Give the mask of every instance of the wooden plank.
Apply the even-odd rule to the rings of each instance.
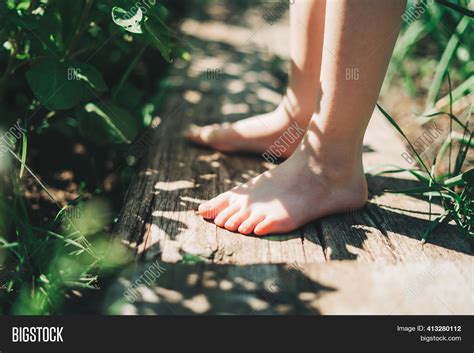
[[[429,241],[423,245],[421,239],[429,224],[429,205],[427,201],[403,195],[377,192],[373,194],[371,199],[363,210],[355,211],[349,210],[342,214],[324,218],[320,222],[320,232],[325,253],[328,260],[346,260],[350,259],[365,262],[375,261],[381,263],[412,262],[418,260],[455,261],[472,259],[473,251],[468,241],[460,233],[453,224],[444,225],[436,229]],[[379,177],[382,181],[369,177],[369,188],[375,183],[372,191],[383,185],[388,188],[399,188],[412,186],[413,181],[386,177]],[[432,212],[436,214],[443,210],[439,205],[432,205]]]
[[[225,100],[230,94],[224,89],[234,80],[226,77],[208,83],[208,88],[199,91],[195,90],[203,80],[202,71],[209,56],[198,53],[190,66],[182,62],[177,63],[170,80],[177,85],[171,92],[161,115],[161,125],[155,129],[153,140],[158,142],[149,147],[149,151],[141,166],[141,170],[130,188],[116,229],[143,260],[150,260],[157,258],[172,263],[181,261],[184,254],[196,255],[210,262],[228,264],[284,263],[326,261],[314,224],[285,235],[263,239],[229,232],[201,219],[195,212],[200,202],[211,198],[265,171],[269,167],[259,156],[237,155],[227,155],[188,144],[181,136],[182,131],[191,123],[203,124],[220,121],[224,118],[222,104],[215,103]],[[238,105],[238,98],[242,102],[254,91],[264,87],[265,82],[256,81],[249,77],[249,85],[244,81],[244,89],[238,94],[234,94],[234,103],[227,103],[230,107]],[[243,64],[242,72],[258,72],[264,64],[259,59]],[[188,71],[201,73],[199,77],[183,82],[175,79],[186,75]],[[224,51],[214,57],[217,62],[229,53]],[[270,108],[275,108],[276,100]],[[256,109],[269,109],[264,106]]]
[[[347,261],[336,261],[316,264],[276,265],[249,265],[245,266],[204,264],[192,265],[178,264],[164,265],[158,276],[151,283],[144,280],[144,272],[150,269],[151,263],[143,263],[127,270],[109,290],[103,309],[104,313],[111,314],[271,314],[368,314],[385,315],[398,314],[413,315],[430,314],[435,315],[474,314],[472,271],[472,261],[463,261],[459,263],[426,261],[393,265]],[[140,284],[134,287],[138,279]]]
[[[454,224],[442,225],[435,230],[432,235],[424,245],[420,241],[430,223],[429,204],[426,200],[404,195],[386,193],[374,197],[368,207],[372,217],[385,231],[387,237],[395,250],[404,261],[412,261],[426,259],[438,261],[449,260],[455,263],[459,261],[472,259],[474,253],[467,239],[459,232]],[[383,183],[388,185],[392,184],[394,188],[407,187],[407,184],[387,180]],[[433,204],[430,211],[436,214],[443,212],[442,206]]]
[[[386,237],[370,217],[365,207],[363,210],[349,210],[345,213],[324,218],[320,220],[320,232],[323,234],[322,241],[327,260],[354,260],[364,262],[394,263],[400,260],[400,256],[394,252],[390,243]]]
[[[454,263],[443,261],[418,261],[393,265],[387,265],[374,263],[368,264],[356,262],[332,262],[323,266],[314,266],[305,272],[313,280],[324,286],[330,286],[336,290],[306,303],[311,307],[318,308],[322,314],[330,314],[421,315],[449,315],[470,314],[474,313],[474,306],[472,274],[472,260]]]
[[[186,265],[180,264],[164,265],[165,269],[154,285],[141,284],[136,289],[130,290],[132,284],[141,277],[151,264],[142,262],[140,265],[128,270],[114,285],[110,290],[104,308],[105,313],[124,314],[208,314],[212,313],[227,314],[291,314],[304,313],[309,314],[313,311],[298,299],[298,286],[314,291],[318,290],[312,281],[293,278],[288,273],[282,276],[282,272],[287,271],[282,266],[274,265],[254,265],[244,266],[216,265],[205,266],[201,265]]]
[[[310,223],[301,229],[285,235],[263,238],[243,236],[217,228],[213,223],[203,221],[195,212],[198,204],[264,171],[268,167],[260,158],[243,155],[226,155],[187,144],[179,135],[189,123],[205,124],[226,119],[231,120],[272,109],[278,101],[278,93],[269,89],[277,86],[277,79],[266,72],[266,56],[259,52],[258,41],[239,43],[238,50],[224,43],[208,41],[198,22],[190,22],[187,28],[190,34],[199,33],[200,38],[186,38],[193,51],[193,61],[189,64],[177,60],[170,76],[171,91],[160,116],[162,124],[153,131],[153,141],[129,190],[116,229],[122,239],[134,249],[140,262],[126,269],[111,287],[104,305],[104,313],[127,314],[431,314],[473,314],[472,249],[451,226],[440,228],[429,243],[422,247],[418,239],[427,226],[427,202],[416,198],[385,193],[384,189],[410,186],[414,181],[407,175],[368,177],[370,202],[362,211],[351,210]],[[382,164],[405,165],[402,156],[405,146],[384,118],[375,111],[364,142],[364,164],[366,169]],[[163,268],[153,283],[143,284],[143,276],[157,260]],[[209,80],[206,76],[206,69],[220,69],[222,74],[219,80]],[[133,304],[123,294],[135,285],[140,281]],[[186,254],[196,255],[201,259],[200,263],[189,265]],[[231,31],[235,28],[215,23],[219,27]],[[219,32],[222,41],[228,36]]]
[[[238,71],[255,74],[242,76],[240,91],[228,93],[235,81],[234,76],[237,63],[224,61],[233,50],[221,47],[211,59],[206,52],[206,43],[199,42],[194,44],[194,61],[190,64],[178,61],[172,71],[169,79],[174,85],[161,115],[162,123],[154,132],[157,144],[149,147],[150,151],[131,187],[116,229],[145,260],[157,257],[166,262],[180,262],[184,254],[193,254],[212,262],[226,264],[238,264],[312,262],[349,259],[390,263],[417,258],[420,254],[420,244],[413,240],[421,234],[420,222],[414,218],[415,226],[410,227],[410,215],[383,211],[372,203],[363,210],[356,212],[349,210],[342,214],[324,218],[290,234],[262,239],[238,235],[216,227],[211,223],[205,222],[194,214],[198,204],[264,171],[267,167],[259,158],[240,155],[226,155],[187,144],[180,136],[181,131],[191,123],[203,124],[237,118],[239,114],[224,117],[223,110],[237,111],[252,93],[269,84],[275,84],[271,77],[261,82],[253,77],[264,70],[264,60],[253,54],[254,60],[239,62]],[[365,138],[364,164],[367,169],[383,164],[402,164],[405,147],[394,130],[381,114],[375,111]],[[388,188],[405,175],[398,175],[391,177],[369,177],[370,195],[372,199],[383,195],[383,189]],[[386,200],[386,205],[416,212],[427,209],[426,203],[413,204],[408,197],[398,196]],[[450,244],[447,248],[439,247],[435,250],[422,251],[422,256],[452,258],[454,250],[461,249],[461,253],[468,254],[465,244]],[[208,67],[222,69],[223,75],[220,80],[205,80],[205,72]],[[397,233],[395,225],[401,221],[408,225],[405,234]],[[268,107],[250,105],[252,112],[260,112]],[[190,72],[190,78],[182,80]],[[386,223],[384,216],[390,216]]]

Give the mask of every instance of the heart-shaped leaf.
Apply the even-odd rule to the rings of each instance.
[[[125,29],[126,31],[137,34],[142,34],[143,32],[141,25],[141,23],[143,20],[143,12],[139,7],[136,13],[132,15],[130,11],[127,11],[122,8],[118,7],[112,7],[112,18],[114,22],[119,26]]]
[[[38,62],[26,73],[27,80],[36,98],[47,108],[51,110],[62,110],[69,109],[79,104],[83,97],[84,91],[83,83],[79,80],[74,79],[70,72],[68,72],[68,68],[65,64],[53,59],[49,59]]]
[[[78,62],[60,62],[54,59],[46,59],[35,64],[26,74],[27,80],[37,99],[47,108],[51,110],[63,110],[72,108],[76,106],[83,100],[88,98],[91,94],[91,89],[101,92],[106,92],[108,88],[99,71],[91,65]]]

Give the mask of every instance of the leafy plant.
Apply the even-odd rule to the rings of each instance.
[[[19,166],[19,174],[15,168],[6,176],[4,168],[0,174],[7,183],[0,183],[0,269],[9,276],[0,276],[0,311],[21,314],[59,313],[65,294],[70,289],[97,288],[99,274],[104,275],[128,258],[123,246],[111,242],[106,228],[113,221],[106,203],[97,201],[97,197],[79,198],[64,206],[57,203],[48,186],[28,165],[28,141],[36,138],[46,130],[53,128],[63,134],[90,140],[94,146],[125,146],[131,143],[141,131],[149,125],[155,106],[144,101],[130,78],[146,51],[156,51],[156,65],[165,66],[182,51],[175,45],[171,28],[166,25],[170,12],[156,1],[108,0],[5,0],[0,3],[0,71],[0,116],[0,124],[8,128],[21,117],[25,131],[15,145],[1,146],[7,149],[1,156],[0,166],[8,157]],[[20,180],[27,173],[57,208],[56,218],[38,226],[33,222]]]
[[[468,150],[474,148],[474,134],[469,128],[469,119],[471,115],[472,104],[468,109],[466,122],[462,122],[459,118],[452,113],[452,98],[450,104],[450,112],[438,112],[431,115],[432,118],[447,115],[450,119],[450,130],[448,135],[430,166],[426,164],[400,127],[390,115],[378,104],[377,107],[392,125],[404,138],[415,156],[420,168],[409,169],[397,167],[377,173],[379,174],[409,172],[424,185],[416,188],[397,190],[389,190],[389,192],[412,195],[421,195],[429,198],[430,206],[430,219],[432,218],[431,207],[434,198],[440,198],[443,207],[445,212],[436,216],[422,237],[422,241],[426,241],[428,237],[441,222],[447,222],[454,220],[461,232],[474,244],[474,217],[473,213],[474,197],[474,167],[464,172],[464,167]],[[436,173],[436,166],[444,161],[448,150],[448,172],[440,175]],[[451,153],[456,140],[459,145],[454,165],[451,165],[452,157]],[[463,134],[454,134],[453,129],[453,124],[460,125]]]
[[[410,21],[404,21],[402,32],[396,46],[386,81],[390,83],[399,71],[411,96],[415,96],[422,80],[430,82],[427,92],[424,113],[419,113],[416,121],[422,125],[441,117],[449,117],[449,134],[439,148],[437,154],[430,163],[422,158],[394,119],[380,105],[376,106],[407,142],[418,164],[418,168],[408,168],[392,167],[377,174],[409,172],[424,185],[417,188],[391,191],[397,193],[425,196],[429,198],[431,223],[422,238],[423,242],[441,222],[454,221],[462,233],[474,244],[473,196],[474,192],[474,169],[470,168],[472,161],[467,161],[468,152],[474,148],[473,133],[469,126],[469,120],[471,116],[472,102],[465,111],[467,115],[465,119],[455,114],[455,103],[458,112],[460,107],[465,106],[463,99],[469,100],[474,89],[472,72],[474,61],[469,49],[473,46],[472,27],[472,20],[474,13],[470,8],[472,0],[461,0],[457,3],[441,0],[436,0],[435,3],[424,2],[416,8],[418,16],[412,16]],[[439,197],[445,212],[432,218],[431,210],[432,201]],[[446,96],[440,98],[442,83],[447,76],[449,90]],[[450,70],[456,73],[456,79],[459,83],[456,88],[452,88]],[[410,70],[409,65],[412,61],[416,61],[417,73]],[[409,0],[407,9],[416,7],[416,0]],[[444,164],[447,164],[447,172],[440,172]],[[431,79],[422,76],[430,75],[435,72]],[[453,157],[455,149],[458,153]]]
[[[165,24],[168,13],[167,9],[156,2],[123,0],[111,1],[100,1],[88,0],[69,2],[58,0],[43,1],[25,0],[9,0],[0,4],[0,41],[3,45],[0,51],[0,61],[4,58],[7,62],[4,73],[0,79],[0,100],[6,101],[5,93],[11,88],[12,78],[24,74],[34,98],[49,111],[54,111],[56,116],[67,115],[73,109],[72,114],[81,126],[79,130],[86,136],[96,137],[95,131],[99,128],[102,132],[101,137],[105,134],[113,135],[111,142],[129,143],[139,131],[134,127],[143,125],[136,122],[130,114],[114,114],[122,108],[117,98],[122,90],[127,89],[125,83],[147,48],[156,49],[167,62],[171,62],[172,54],[179,52],[171,40],[173,31]],[[114,52],[125,59],[134,53],[138,53],[122,73],[117,72],[112,80],[103,79],[110,57],[103,59],[102,55],[110,51],[110,47],[114,47]],[[106,105],[101,114],[97,114],[97,109],[86,109],[92,103]],[[117,138],[117,132],[124,129],[129,129],[127,138]],[[95,119],[94,124],[90,124],[90,119]],[[24,100],[30,99],[24,94]],[[120,120],[125,126],[120,127]],[[89,120],[88,114],[93,115]],[[11,119],[15,119],[12,112]]]
[[[456,3],[440,0],[434,2],[426,1],[418,1],[418,7],[416,0],[409,0],[407,7],[408,18],[403,21],[402,30],[393,54],[391,63],[386,79],[386,88],[397,77],[404,81],[409,94],[413,97],[427,90],[424,110],[420,115],[440,108],[439,102],[446,102],[446,97],[440,98],[448,70],[455,74],[452,78],[457,87],[452,89],[454,102],[473,92],[472,75],[474,67],[474,62],[470,48],[474,46],[474,38],[471,34],[473,23],[472,19],[473,15],[471,0],[461,0]]]

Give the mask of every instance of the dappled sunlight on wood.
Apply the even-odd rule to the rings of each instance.
[[[238,94],[244,91],[245,89],[245,84],[240,80],[231,80],[227,85],[226,87],[229,91],[229,93],[234,94]]]
[[[249,112],[249,108],[247,104],[246,103],[242,103],[234,104],[229,102],[222,104],[221,112],[223,115],[240,114],[246,114]]]
[[[369,175],[370,203],[361,210],[350,210],[312,222],[290,233],[260,238],[230,232],[202,219],[196,212],[198,205],[276,166],[259,156],[240,153],[225,154],[188,143],[179,135],[192,124],[202,126],[213,123],[230,123],[252,115],[271,111],[278,105],[285,88],[285,56],[277,55],[265,30],[249,41],[252,31],[241,26],[214,21],[185,20],[182,25],[183,41],[191,51],[191,63],[179,61],[170,74],[171,89],[161,116],[162,122],[156,131],[160,141],[142,164],[154,173],[139,172],[125,203],[126,219],[120,219],[117,228],[123,234],[128,232],[136,249],[137,258],[150,261],[159,260],[167,269],[151,287],[154,295],[147,291],[139,295],[134,305],[126,304],[119,312],[167,314],[205,314],[218,313],[263,314],[373,313],[388,314],[401,302],[397,312],[408,313],[417,311],[443,313],[431,302],[425,306],[420,298],[404,303],[404,293],[399,287],[406,281],[413,279],[415,274],[405,272],[410,263],[420,261],[447,260],[457,264],[471,259],[472,251],[451,225],[445,225],[435,232],[430,243],[422,247],[419,240],[429,223],[425,215],[416,215],[410,211],[418,211],[427,205],[426,201],[386,193],[385,189],[412,185],[413,180],[404,175],[378,177]],[[368,168],[387,163],[400,164],[405,146],[382,116],[374,114],[364,144],[364,166]],[[454,309],[467,308],[458,302],[467,298],[468,289],[450,297],[442,296]],[[111,295],[112,301],[120,300],[128,286],[118,281]],[[135,280],[146,268],[146,263],[140,263],[140,267],[123,275]],[[463,281],[467,272],[463,270],[453,278]],[[404,212],[385,206],[395,206],[408,209]],[[281,31],[286,25],[275,24]],[[442,288],[437,281],[432,288]]]
[[[186,180],[179,180],[181,181],[161,182],[157,182],[154,187],[156,189],[164,191],[174,191],[183,189],[194,188],[196,184],[192,181]]]
[[[188,102],[193,104],[197,104],[201,101],[202,97],[202,95],[200,92],[191,90],[189,90],[184,93],[183,98]]]

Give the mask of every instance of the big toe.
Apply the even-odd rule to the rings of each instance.
[[[203,126],[191,125],[184,133],[185,138],[195,143],[204,145],[208,145],[213,143],[218,142],[221,131],[224,128],[218,124],[213,124],[211,125]]]
[[[204,127],[202,127],[192,124],[185,130],[183,134],[185,138],[193,142],[198,143],[203,143],[203,131]]]
[[[200,205],[199,204],[198,213],[204,218],[209,219],[213,219],[223,210],[227,207],[228,207],[229,203],[226,196],[225,195],[221,195],[217,197]]]

